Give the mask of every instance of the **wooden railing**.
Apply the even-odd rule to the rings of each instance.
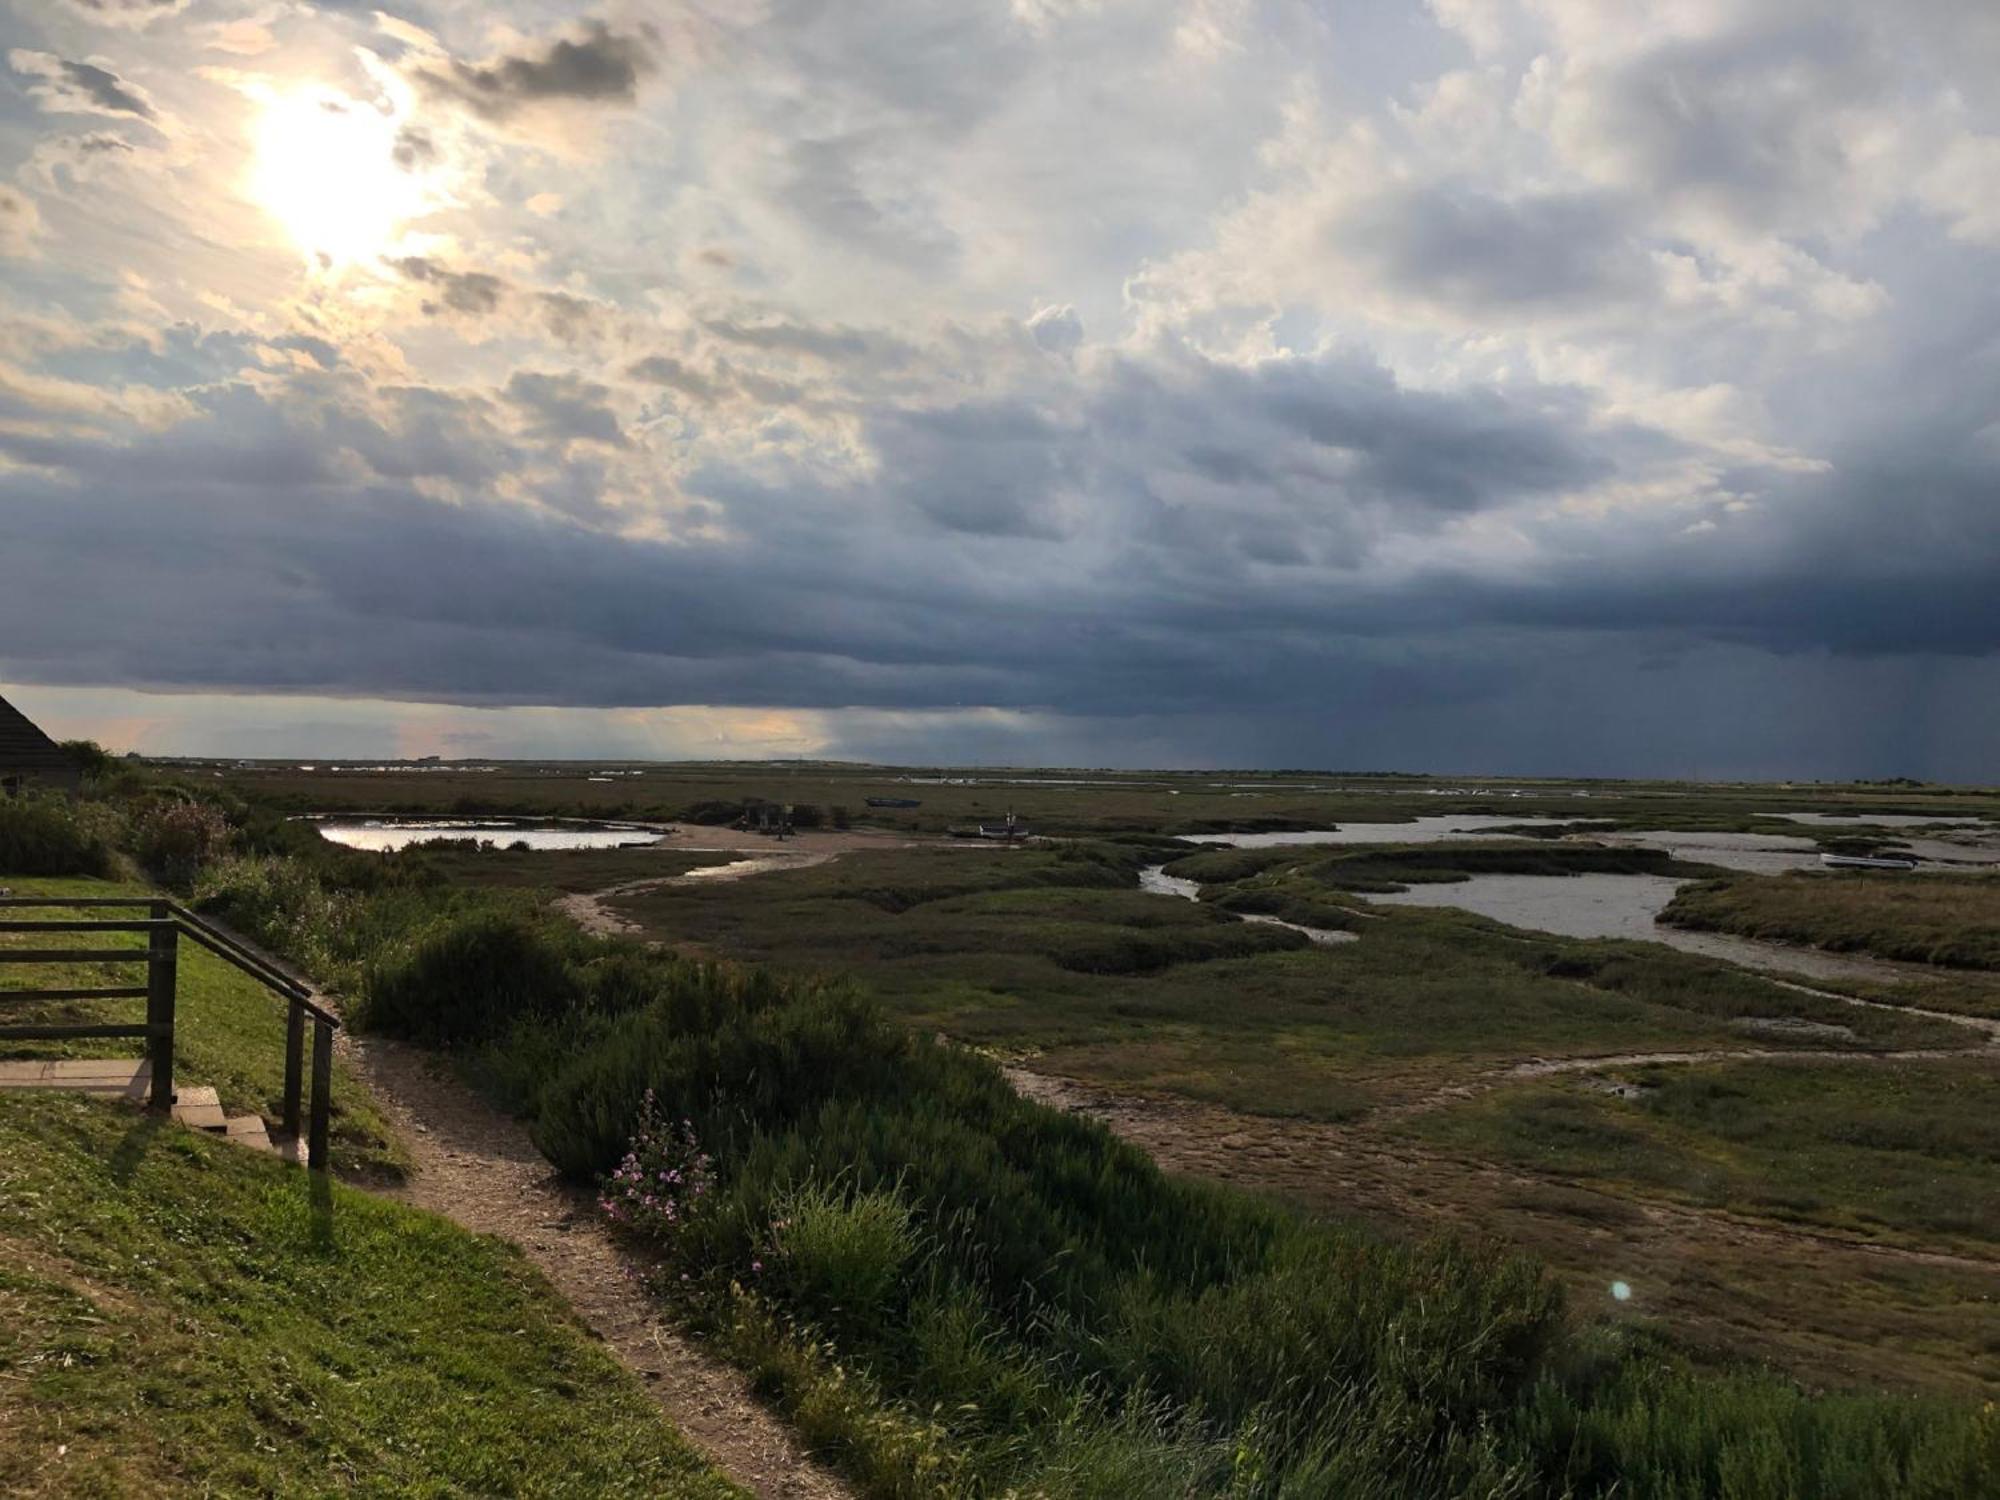
[[[242,944],[176,903],[158,898],[78,897],[66,898],[0,897],[0,910],[143,910],[145,918],[0,919],[0,934],[144,933],[144,946],[47,948],[0,946],[0,964],[146,964],[145,985],[91,985],[0,990],[0,1001],[71,1001],[145,998],[147,1007],[145,1024],[28,1024],[0,1026],[0,1040],[145,1039],[150,1067],[149,1107],[166,1113],[174,1103],[174,1046],[179,938],[183,935],[251,977],[288,1002],[282,1135],[299,1139],[304,1103],[304,1033],[309,1020],[313,1030],[307,1163],[315,1172],[327,1170],[333,1038],[340,1021],[313,1000],[309,989]]]

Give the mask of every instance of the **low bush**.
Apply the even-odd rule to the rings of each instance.
[[[109,876],[116,870],[116,852],[126,833],[124,819],[108,804],[30,793],[15,797],[0,796],[0,874],[43,876]]]
[[[507,909],[478,909],[461,914],[444,914],[376,959],[366,971],[361,1021],[366,1027],[432,1045],[475,1044],[494,1039],[525,1018],[555,1016],[580,1007],[588,990],[572,961],[573,940],[550,922]]]

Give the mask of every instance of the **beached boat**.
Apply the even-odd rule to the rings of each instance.
[[[1913,870],[1919,868],[1919,860],[1908,856],[1871,856],[1824,853],[1819,857],[1823,866],[1836,869]]]

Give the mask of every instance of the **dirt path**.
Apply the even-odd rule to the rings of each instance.
[[[744,1375],[697,1349],[661,1320],[646,1293],[629,1277],[629,1262],[608,1235],[586,1195],[562,1183],[516,1122],[492,1110],[467,1088],[436,1072],[434,1060],[421,1050],[377,1038],[353,1038],[348,1055],[404,1135],[417,1168],[409,1184],[393,1194],[450,1218],[468,1229],[505,1238],[519,1246],[622,1363],[639,1375],[663,1413],[719,1470],[761,1500],[845,1500],[853,1491],[810,1456],[787,1426],[757,1402]]]
[[[801,869],[832,861],[845,850],[807,850],[755,855],[728,864],[708,866],[675,875],[651,877],[593,891],[568,894],[555,901],[555,908],[590,933],[603,936],[639,935],[642,928],[610,909],[608,902],[671,885],[706,884],[736,880],[784,869]]]
[[[861,850],[918,848],[991,849],[997,846],[975,842],[923,839],[865,830],[805,831],[779,843],[766,836],[739,830],[689,827],[672,830],[651,847],[668,851],[741,854],[743,858],[728,864],[709,866],[678,874],[636,880],[598,890],[566,895],[553,904],[588,932],[605,936],[639,935],[641,928],[610,909],[607,902],[667,886],[731,881],[778,871],[809,868]]]

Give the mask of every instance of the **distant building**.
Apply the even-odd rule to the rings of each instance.
[[[73,793],[81,788],[81,771],[78,765],[29,719],[4,698],[0,696],[0,795],[12,796],[31,786]]]

